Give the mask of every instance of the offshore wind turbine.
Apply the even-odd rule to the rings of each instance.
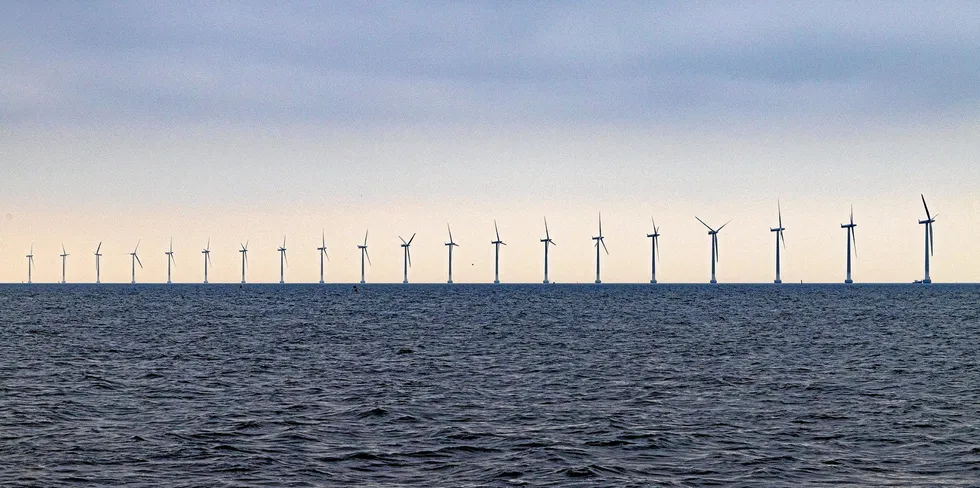
[[[598,223],[598,236],[592,237],[592,239],[596,241],[595,245],[596,249],[596,275],[595,284],[601,284],[600,273],[600,244],[605,251],[608,256],[609,253],[604,242],[604,238],[602,234],[601,218],[601,214],[600,212]]]
[[[696,219],[709,230],[708,235],[711,236],[712,253],[711,260],[711,278],[710,283],[714,284],[717,283],[716,276],[716,263],[719,259],[718,242],[717,234],[732,221],[730,220],[716,230],[707,225],[706,223],[696,216]]]
[[[925,273],[922,283],[931,283],[930,270],[930,257],[934,252],[933,237],[934,235],[932,227],[935,221],[935,217],[931,215],[924,199],[924,195],[920,194],[925,211],[927,215],[927,219],[918,221],[918,223],[925,226]]]
[[[544,278],[543,283],[546,284],[550,283],[549,278],[549,246],[556,245],[550,237],[546,218],[544,218],[544,223],[546,234],[545,238],[540,240],[544,245]]]
[[[494,283],[499,285],[499,255],[500,245],[507,245],[500,238],[499,231],[496,220],[494,220],[494,223],[496,235],[496,240],[490,242],[495,246],[495,262]]]
[[[447,222],[447,228],[449,235],[449,242],[445,243],[448,248],[449,257],[448,272],[448,279],[447,284],[453,284],[452,275],[452,261],[453,247],[458,247],[458,244],[454,242],[451,232],[451,228]]]
[[[403,248],[404,258],[404,265],[403,284],[408,284],[407,275],[408,269],[411,265],[410,248],[411,242],[413,241],[416,234],[414,232],[411,238],[406,242],[400,235],[399,238],[402,242],[401,247]]]
[[[245,242],[247,243],[241,244],[241,248],[239,251],[242,255],[242,278],[241,283],[244,284],[246,283],[246,277],[247,253],[248,251],[247,247],[248,241]]]
[[[778,284],[783,282],[781,280],[780,255],[780,241],[782,241],[783,247],[785,249],[784,229],[781,218],[781,208],[777,200],[778,224],[777,228],[770,228],[771,232],[776,232],[775,240],[776,238],[775,247],[775,278],[774,283]]]
[[[34,263],[33,244],[32,244],[30,249],[30,253],[25,256],[28,260],[28,279],[27,283],[30,284],[32,283],[32,269],[36,267]]]
[[[66,283],[66,259],[69,255],[66,251],[63,244],[62,243],[63,250],[62,254],[60,256],[62,259],[62,279],[61,283],[64,284]]]
[[[325,244],[325,234],[322,230],[321,236],[322,240],[322,245],[316,249],[319,251],[320,263],[320,278],[319,283],[324,285],[324,257],[326,257],[329,261],[329,257],[327,253],[327,248]]]
[[[168,256],[167,261],[168,261],[167,274],[167,282],[168,284],[172,283],[171,278],[171,265],[176,266],[175,260],[173,257],[174,253],[172,247],[172,237],[170,243],[169,250],[164,254]]]
[[[100,284],[100,258],[102,255],[100,252],[102,242],[100,241],[94,254],[96,258],[96,284]]]
[[[211,265],[210,252],[209,248],[210,246],[210,239],[209,237],[206,248],[201,252],[204,256],[204,284],[208,284],[208,268],[210,263]]]
[[[357,246],[361,253],[361,278],[360,283],[363,284],[365,283],[365,259],[367,259],[368,264],[371,264],[370,258],[368,252],[368,247],[367,243],[368,237],[368,230],[366,230],[363,245],[359,245]]]
[[[848,229],[846,230],[847,236],[847,245],[846,268],[846,276],[845,283],[849,284],[853,283],[851,269],[851,256],[852,238],[854,241],[854,255],[857,256],[855,226],[853,212],[853,206],[852,204],[850,214],[850,220],[848,224],[841,224],[841,228]]]
[[[647,234],[647,238],[651,238],[651,262],[652,266],[651,271],[651,277],[650,284],[657,284],[656,275],[656,259],[659,255],[659,229],[656,225],[652,217],[651,220],[653,229],[653,233]]]
[[[142,270],[143,267],[137,253],[140,242],[139,240],[132,253],[130,253],[132,262],[132,284],[136,284],[135,277],[135,269],[137,262]]]
[[[284,266],[288,265],[288,261],[286,257],[286,237],[284,234],[284,238],[282,246],[277,249],[280,253],[280,284],[284,284]]]

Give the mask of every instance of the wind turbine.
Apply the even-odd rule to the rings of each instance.
[[[33,251],[33,243],[30,249],[30,253],[25,256],[28,260],[28,284],[32,284],[32,269],[36,267],[33,258],[34,258]]]
[[[854,255],[857,256],[856,243],[856,236],[854,228],[856,227],[853,214],[853,205],[851,205],[850,220],[848,224],[841,224],[841,228],[847,229],[847,246],[846,269],[846,276],[845,283],[849,284],[853,283],[851,271],[851,249],[852,237],[854,241]]]
[[[556,245],[550,237],[546,218],[544,218],[544,223],[546,234],[545,238],[540,240],[544,245],[544,278],[543,283],[546,284],[550,283],[548,275],[549,269],[549,263],[548,259],[549,255],[549,246]]]
[[[94,254],[96,258],[96,270],[97,274],[96,279],[96,284],[100,284],[100,258],[102,255],[100,252],[102,242],[100,241]]]
[[[407,273],[408,269],[411,265],[410,248],[411,242],[413,241],[416,234],[414,232],[412,236],[407,242],[400,236],[398,237],[402,242],[401,247],[403,248],[404,256],[404,265],[403,284],[408,284]]]
[[[130,253],[132,262],[132,284],[136,284],[135,277],[135,269],[137,262],[142,270],[143,267],[137,253],[140,242],[139,240],[132,253]]]
[[[785,249],[784,229],[781,218],[781,208],[777,200],[778,220],[778,224],[777,228],[770,228],[771,232],[776,232],[776,241],[775,245],[776,249],[776,257],[775,268],[776,274],[774,282],[777,284],[782,283],[780,269],[780,241],[782,241],[783,247]]]
[[[730,220],[716,230],[707,225],[706,223],[696,216],[696,219],[709,230],[708,235],[711,236],[712,253],[711,260],[711,268],[712,270],[710,283],[714,284],[717,283],[716,276],[716,263],[719,259],[718,242],[717,234],[732,221]]]
[[[601,284],[600,273],[600,244],[605,251],[608,256],[609,253],[604,242],[604,238],[602,234],[601,217],[601,212],[599,215],[599,226],[598,224],[599,235],[591,238],[596,241],[595,245],[596,249],[596,277],[595,284]]]
[[[447,222],[447,228],[449,235],[449,242],[444,244],[448,247],[449,257],[448,279],[447,284],[453,284],[452,275],[452,259],[453,247],[458,247],[458,244],[453,241],[453,238],[451,232],[451,228]]]
[[[327,248],[325,244],[325,235],[322,230],[321,238],[322,236],[322,242],[321,246],[316,249],[319,251],[320,261],[320,278],[319,283],[324,285],[324,257],[326,257],[329,261],[329,257],[327,253]]]
[[[368,252],[367,239],[368,241],[368,232],[367,229],[365,233],[364,244],[356,246],[361,250],[361,278],[360,283],[363,284],[365,283],[365,257],[367,260],[368,264],[371,264],[370,258]]]
[[[168,256],[167,281],[168,284],[172,283],[171,278],[171,265],[176,266],[175,260],[173,257],[174,253],[172,249],[172,237],[170,243],[169,250],[164,254]]]
[[[277,250],[280,252],[280,284],[284,284],[284,266],[288,265],[288,261],[286,257],[286,236],[284,235],[283,245]]]
[[[652,217],[651,218],[653,229],[653,233],[647,234],[647,238],[651,238],[651,261],[652,265],[651,272],[651,277],[650,284],[657,284],[656,275],[656,259],[659,255],[659,229],[656,225]]]
[[[69,255],[66,251],[63,244],[62,245],[63,249],[63,253],[59,256],[62,258],[62,284],[66,284],[66,259]]]
[[[210,248],[210,239],[209,237],[206,248],[202,250],[202,254],[204,254],[204,284],[208,284],[208,268],[211,263],[209,246]]]
[[[241,283],[244,284],[246,283],[246,279],[245,275],[247,262],[247,254],[248,250],[247,248],[248,240],[245,244],[241,244],[241,248],[239,251],[242,255],[242,278]]]
[[[495,245],[495,264],[494,283],[499,285],[499,253],[500,245],[507,245],[500,239],[499,230],[497,226],[496,220],[494,220],[495,229],[496,235],[496,240],[490,242]]]
[[[930,257],[934,252],[933,238],[934,234],[932,228],[935,221],[935,217],[931,215],[924,199],[924,195],[920,194],[925,211],[927,215],[927,219],[918,221],[919,224],[925,225],[925,276],[921,283],[931,283],[930,272]]]

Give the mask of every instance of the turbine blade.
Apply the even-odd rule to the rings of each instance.
[[[929,228],[930,244],[930,255],[934,255],[934,231],[932,228],[932,224],[927,224]]]
[[[659,240],[655,237],[654,239],[657,256],[658,258],[660,257],[659,244]]]
[[[544,223],[546,231],[546,239],[550,239],[550,236],[547,221],[546,216],[544,219]]]
[[[407,244],[405,240],[400,236],[398,236],[401,241],[403,244]]]
[[[102,244],[101,240],[100,243],[98,245],[96,252],[96,254],[98,254],[100,250]]]
[[[364,243],[365,247],[367,245],[368,235],[369,230],[366,230],[364,239]]]
[[[413,233],[413,234],[409,240],[407,244],[410,245],[414,239],[414,238],[416,235],[416,233]]]
[[[210,243],[210,238],[208,238],[206,249],[207,250],[209,251]]]
[[[247,251],[247,248],[249,241],[247,240],[244,246],[245,251]]]
[[[696,219],[712,232],[716,232],[702,220],[699,217],[695,216]]]
[[[779,231],[780,238],[782,241],[784,249],[786,249],[785,237],[784,236],[784,231]],[[780,228],[782,228],[781,225]]]
[[[781,217],[781,206],[779,200],[777,200],[778,220],[778,227],[781,228],[783,227]]]
[[[602,228],[601,215],[601,211],[598,215],[598,226],[599,236],[602,237]]]
[[[454,242],[452,237],[451,228],[449,224],[447,222],[447,228],[449,236],[449,239],[450,243]]]
[[[599,241],[602,245],[602,246],[608,256],[609,252],[604,242],[604,239],[600,237]]]
[[[139,239],[137,244],[134,250],[134,253],[138,251],[138,248],[141,242],[141,239]]]
[[[713,245],[715,252],[715,262],[720,261],[720,251],[717,236],[717,234],[713,234]]]
[[[499,241],[500,241],[499,230],[496,220],[494,220],[495,231],[496,235],[496,240]]]
[[[853,205],[851,205],[850,214],[850,224],[854,224],[853,209]]]
[[[856,236],[855,227],[849,227],[852,237],[855,256],[859,255],[858,254],[856,244]]]
[[[326,247],[325,244],[325,233],[322,229],[321,233],[322,243],[321,247]]]
[[[924,194],[920,194],[925,211],[927,215],[927,220],[931,220],[932,218],[931,216],[925,200],[924,198]]]
[[[411,257],[410,248],[406,248],[406,253],[409,267],[412,267],[412,262]]]
[[[365,258],[366,256],[369,265],[372,265],[371,260],[367,249],[365,246],[364,250]]]
[[[725,223],[725,224],[720,227],[719,228],[716,232],[720,232],[720,230],[721,230],[731,222],[733,220],[729,220],[729,221]]]
[[[138,256],[138,255],[133,254],[137,262],[142,270],[143,266]]]
[[[283,257],[286,267],[288,267],[288,257],[286,252],[284,249],[283,253]]]

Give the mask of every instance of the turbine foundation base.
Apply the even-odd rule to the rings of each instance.
[[[717,280],[715,279],[711,279],[709,283],[712,284],[717,284]]]
[[[543,284],[549,284],[550,282],[549,280],[545,280],[544,279]]]
[[[653,279],[654,280],[650,280],[651,285],[652,284],[654,284],[658,283],[657,280]]]
[[[500,281],[495,279],[493,283],[495,284],[499,284],[500,282]]]
[[[930,284],[932,283],[931,279],[925,278],[927,279],[922,280],[922,283],[925,284]]]
[[[777,279],[773,281],[775,282],[773,283],[777,284],[781,284],[783,280]]]
[[[852,284],[853,282],[854,281],[850,279],[846,279],[844,283],[847,284]]]
[[[408,281],[407,280],[403,280],[402,284],[403,283],[404,284],[408,284]]]
[[[601,284],[601,280],[596,279],[594,283],[597,284]]]
[[[453,284],[453,281],[452,280],[448,280],[447,283],[448,284]]]

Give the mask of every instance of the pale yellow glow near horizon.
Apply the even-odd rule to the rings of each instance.
[[[359,280],[359,245],[370,228],[368,282],[401,282],[402,256],[398,236],[415,234],[410,282],[445,282],[447,222],[460,246],[454,254],[454,281],[485,283],[493,280],[493,219],[497,219],[505,245],[501,252],[501,282],[541,282],[543,273],[543,217],[547,217],[552,235],[551,280],[562,284],[594,281],[596,218],[600,210],[609,254],[602,254],[602,279],[606,283],[645,282],[650,279],[650,216],[655,217],[662,233],[659,282],[708,282],[710,242],[696,215],[715,227],[733,219],[720,235],[719,282],[772,282],[777,198],[781,200],[788,247],[783,254],[783,282],[841,282],[844,277],[845,220],[853,202],[857,226],[856,282],[908,282],[922,277],[923,237],[920,191],[938,216],[932,276],[936,282],[976,282],[980,277],[979,247],[974,238],[980,204],[975,188],[978,180],[976,124],[909,130],[873,129],[844,138],[792,133],[694,134],[618,129],[528,133],[501,131],[397,131],[378,134],[311,129],[280,138],[255,130],[161,131],[11,131],[1,136],[7,176],[0,208],[0,283],[27,280],[26,255],[33,241],[37,283],[61,280],[61,242],[68,249],[68,282],[94,282],[94,249],[103,240],[102,282],[130,282],[130,253],[138,240],[144,268],[136,270],[138,283],[166,281],[166,249],[173,236],[176,261],[175,282],[200,282],[203,278],[202,250],[210,236],[213,262],[209,281],[235,283],[240,280],[239,242],[249,241],[248,282],[279,282],[278,248],[286,234],[289,261],[286,282],[316,282],[319,278],[318,246],[323,228],[330,254],[325,280],[350,284]]]

